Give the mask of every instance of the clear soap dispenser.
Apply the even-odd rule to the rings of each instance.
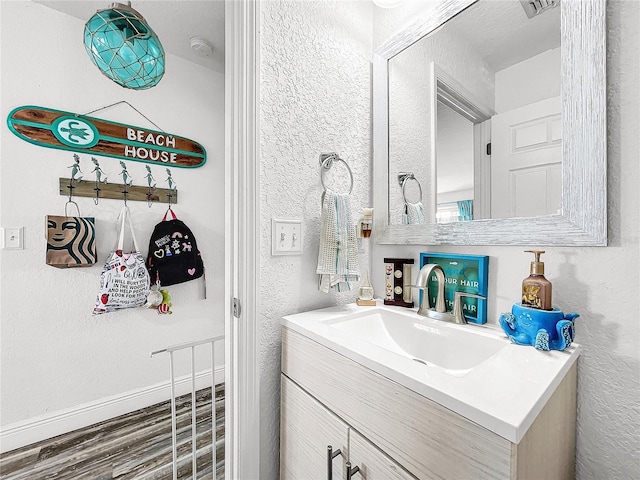
[[[544,263],[540,261],[540,257],[545,251],[528,250],[524,252],[534,253],[535,259],[531,262],[530,269],[530,275],[522,281],[522,305],[533,308],[545,310],[552,310],[552,283],[544,277]]]

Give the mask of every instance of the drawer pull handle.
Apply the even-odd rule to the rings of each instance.
[[[347,471],[347,480],[351,480],[353,474],[360,472],[360,470],[359,466],[352,467],[350,462],[348,462],[346,463]]]
[[[341,455],[341,450],[339,449],[334,452],[333,448],[330,444],[327,448],[327,480],[332,480],[333,478],[333,467],[332,462],[335,457],[339,455]]]

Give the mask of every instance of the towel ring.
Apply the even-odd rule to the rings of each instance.
[[[347,162],[340,158],[337,153],[334,152],[330,153],[321,153],[319,161],[321,169],[321,184],[326,192],[327,188],[324,181],[325,172],[329,170],[332,166],[334,161],[338,161],[344,163],[348,171],[350,178],[350,185],[348,194],[352,193],[354,183],[354,179],[352,171],[350,167]]]
[[[408,180],[414,180],[417,184],[419,191],[420,197],[417,203],[421,203],[423,198],[423,194],[420,182],[417,180],[412,172],[402,172],[398,174],[398,182],[402,189],[402,195],[403,199],[406,204],[412,203],[407,200],[406,195],[406,191],[405,191]]]

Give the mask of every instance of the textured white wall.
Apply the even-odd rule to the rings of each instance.
[[[636,314],[640,293],[637,276],[640,269],[640,199],[637,186],[640,181],[638,130],[640,126],[640,37],[637,27],[640,23],[640,3],[635,0],[613,0],[608,3],[607,87],[608,91],[608,210],[609,247],[601,248],[547,248],[545,257],[546,275],[554,286],[554,304],[566,311],[580,312],[581,316],[576,322],[577,340],[584,348],[579,364],[577,446],[577,479],[636,479],[640,468],[640,413],[638,406],[640,391],[640,317]],[[500,312],[508,310],[519,298],[521,280],[528,275],[530,254],[523,253],[524,247],[466,247],[374,246],[372,259],[374,288],[380,294],[383,288],[382,259],[386,256],[408,256],[418,260],[420,251],[440,251],[490,255],[489,321],[495,323]]]
[[[317,1],[269,1],[261,3],[260,94],[261,98],[260,115],[260,211],[261,221],[260,300],[261,350],[260,355],[261,395],[261,479],[278,479],[280,373],[280,319],[284,315],[356,300],[356,292],[323,294],[317,291],[316,269],[318,250],[321,187],[318,160],[320,152],[335,151],[352,167],[355,183],[350,203],[355,217],[359,217],[364,207],[368,207],[371,188],[371,40],[372,6],[371,2]],[[271,218],[301,218],[304,222],[304,252],[302,256],[271,257],[271,223]],[[347,173],[337,170],[327,183],[334,186]]]
[[[83,22],[34,2],[1,2],[1,65],[0,192],[2,226],[24,226],[24,250],[1,250],[1,423],[5,426],[167,380],[167,358],[149,358],[149,352],[173,344],[223,333],[223,298],[224,186],[223,164],[224,124],[224,76],[169,55],[166,75],[156,88],[138,92],[126,90],[105,78],[90,61],[81,42]],[[91,198],[76,198],[83,216],[95,216],[99,264],[90,268],[61,270],[45,265],[45,214],[63,214],[66,199],[58,194],[58,177],[68,177],[73,153],[38,147],[18,139],[6,127],[5,118],[14,107],[31,104],[83,113],[125,99],[166,131],[191,138],[203,144],[209,153],[206,165],[198,170],[171,169],[181,197],[175,211],[195,233],[207,268],[208,299],[204,301],[202,280],[170,288],[174,314],[161,316],[151,310],[139,309],[91,317],[103,261],[116,240],[116,219],[122,202],[103,199],[97,207]],[[153,226],[162,219],[167,204],[157,204],[148,209],[146,202],[129,202],[139,242],[145,255]],[[148,128],[155,128],[127,106],[120,106],[93,115]],[[117,182],[120,167],[117,159],[101,158],[99,163],[111,182]],[[126,162],[136,185],[146,184],[144,163]],[[167,186],[164,166],[150,166],[159,187]],[[89,155],[80,155],[85,178],[90,178],[93,167]]]

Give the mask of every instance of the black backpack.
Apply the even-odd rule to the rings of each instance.
[[[204,267],[200,251],[198,249],[195,237],[190,229],[182,221],[178,220],[173,210],[169,208],[162,221],[156,225],[150,239],[146,265],[149,272],[152,284],[158,280],[162,286],[167,286],[181,283],[200,278],[204,273]],[[173,219],[167,221],[167,215],[170,211]]]

